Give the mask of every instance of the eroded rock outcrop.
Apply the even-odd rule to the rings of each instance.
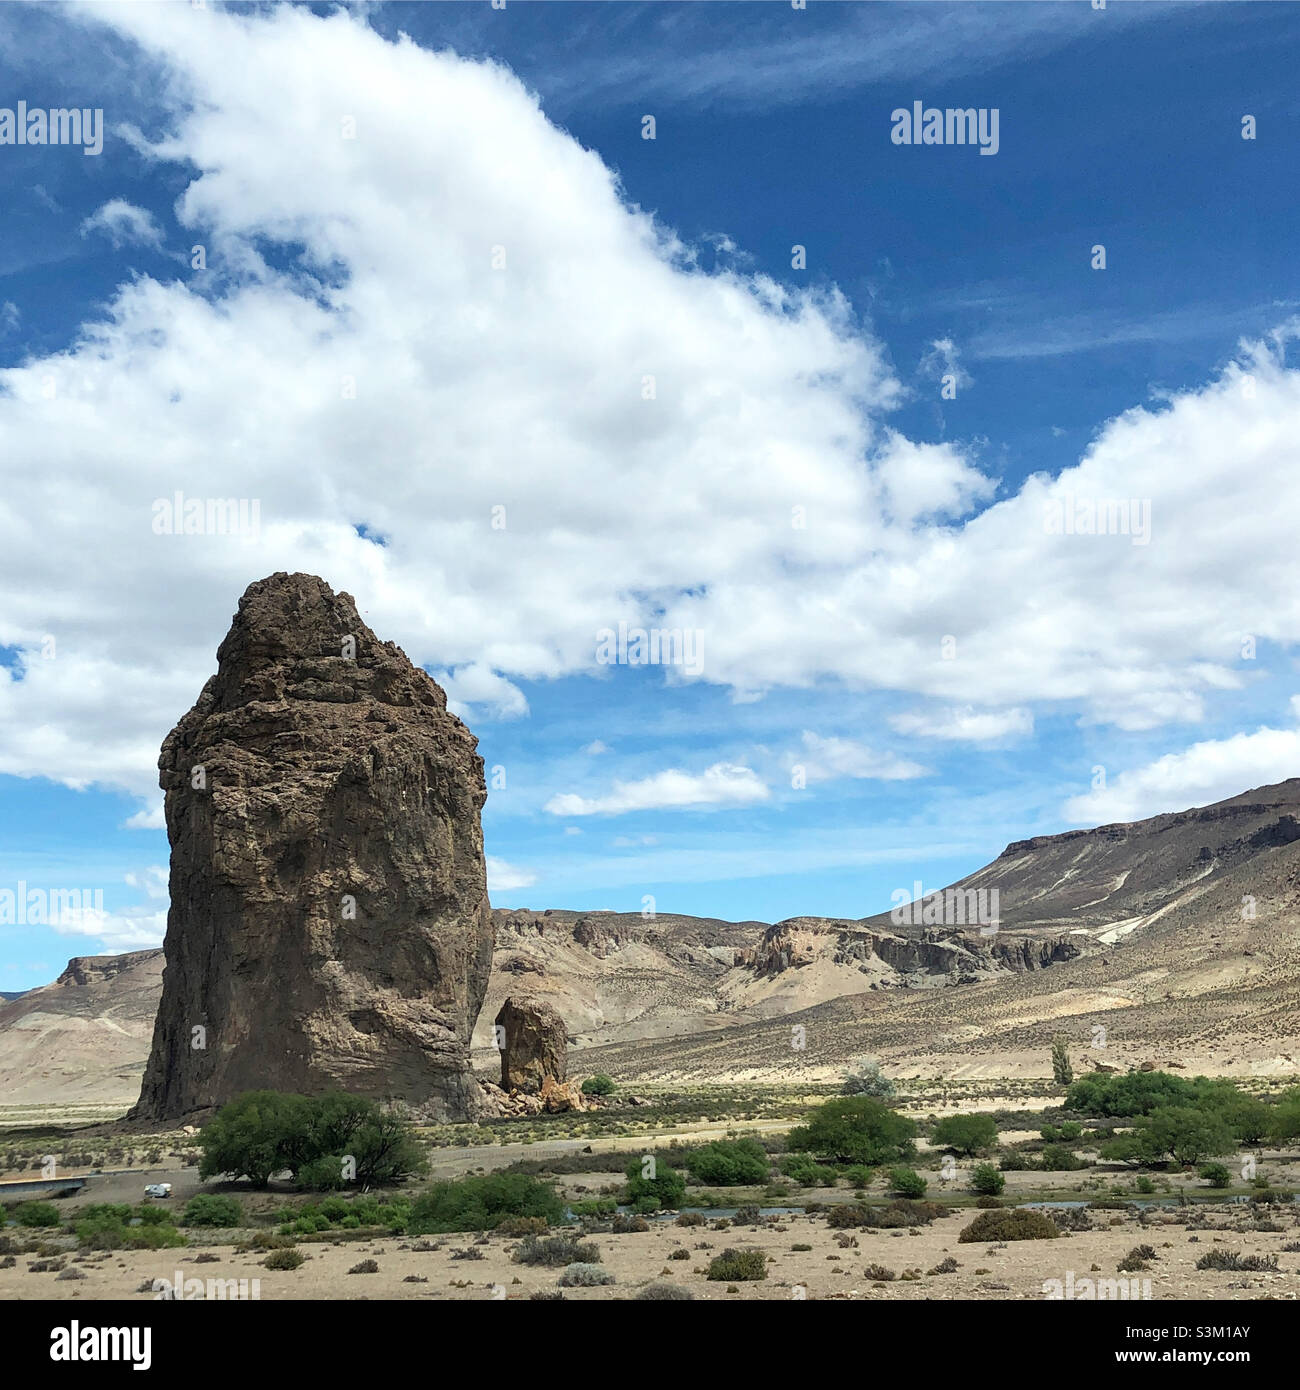
[[[218,670],[163,745],[159,763],[172,856],[163,993],[136,1119],[174,1119],[221,1104],[242,1091],[263,1088],[312,1093],[335,1087],[379,1099],[401,1099],[432,1119],[465,1119],[482,1112],[485,1100],[469,1069],[468,1041],[486,989],[494,945],[479,816],[487,794],[475,738],[447,709],[444,691],[394,644],[380,641],[359,616],[352,598],[311,575],[278,573],[249,587],[218,653]]]
[[[495,1021],[501,1050],[501,1088],[507,1092],[517,1091],[529,1094],[540,1094],[547,1079],[555,1083],[564,1083],[567,1075],[567,1030],[562,1016],[550,1005],[540,1000],[513,995],[505,999]]]

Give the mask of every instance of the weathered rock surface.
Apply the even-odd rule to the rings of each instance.
[[[563,1018],[552,1006],[540,1000],[512,995],[506,998],[496,1018],[501,1051],[501,1089],[507,1092],[518,1091],[527,1094],[541,1094],[546,1080],[563,1085],[567,1075],[567,1029]]]
[[[163,993],[135,1119],[175,1119],[215,1106],[246,1090],[263,1088],[312,1093],[335,1087],[379,1099],[402,1099],[432,1119],[466,1119],[482,1111],[485,1100],[469,1069],[468,1042],[487,987],[493,944],[479,815],[487,794],[475,738],[448,710],[441,687],[362,623],[352,598],[311,575],[278,573],[249,587],[218,653],[218,671],[164,743],[159,764],[172,857]]]

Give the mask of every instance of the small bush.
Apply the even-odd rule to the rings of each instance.
[[[685,1260],[690,1258],[690,1251],[684,1247],[680,1247],[670,1252],[668,1256],[669,1260]]]
[[[552,1185],[526,1175],[499,1172],[488,1175],[434,1183],[412,1205],[407,1229],[411,1235],[418,1235],[495,1229],[509,1217],[535,1217],[549,1225],[558,1225],[564,1220],[564,1206]]]
[[[893,1192],[910,1199],[918,1199],[924,1196],[929,1183],[913,1170],[906,1167],[894,1167],[890,1174],[890,1187]]]
[[[1213,1250],[1198,1258],[1195,1266],[1197,1270],[1243,1271],[1258,1272],[1276,1272],[1278,1267],[1276,1255],[1260,1256],[1242,1256],[1233,1251]]]
[[[895,1085],[889,1078],[885,1077],[878,1062],[868,1058],[855,1058],[850,1063],[842,1088],[843,1094],[847,1096],[861,1095],[881,1099],[890,1099],[895,1093]]]
[[[873,1281],[893,1281],[896,1277],[896,1272],[882,1265],[873,1263],[866,1266],[863,1272],[866,1278]]]
[[[833,1185],[836,1179],[835,1169],[819,1162],[808,1153],[791,1153],[783,1156],[778,1165],[782,1173],[801,1186],[809,1187]]]
[[[722,1186],[755,1185],[766,1181],[769,1169],[769,1157],[757,1140],[749,1139],[716,1141],[692,1150],[686,1155],[685,1164],[693,1179],[697,1182]]]
[[[959,1243],[989,1243],[1022,1240],[1056,1238],[1059,1233],[1056,1224],[1040,1212],[1013,1208],[981,1211],[958,1236]]]
[[[190,1199],[183,1210],[181,1224],[185,1226],[227,1228],[243,1226],[243,1214],[241,1205],[234,1197],[221,1194],[199,1194]]]
[[[642,1216],[629,1216],[619,1213],[614,1216],[611,1226],[612,1234],[645,1233],[651,1229],[649,1224]]]
[[[568,1265],[559,1276],[558,1284],[563,1287],[582,1287],[614,1284],[615,1278],[613,1274],[594,1263],[575,1262]]]
[[[20,1226],[31,1228],[58,1227],[61,1223],[61,1217],[58,1209],[52,1202],[38,1201],[26,1201],[18,1204],[12,1211],[11,1216]]]
[[[895,1229],[926,1225],[945,1215],[948,1209],[941,1203],[929,1201],[916,1201],[899,1198],[882,1207],[862,1207],[863,1217],[861,1225],[868,1228]]]
[[[990,1163],[982,1163],[974,1166],[971,1172],[971,1187],[975,1192],[986,1195],[996,1196],[1005,1190],[1005,1179],[1000,1171]]]
[[[615,1082],[606,1074],[600,1072],[586,1078],[581,1084],[581,1092],[586,1095],[602,1096],[612,1094],[616,1088]]]
[[[710,1262],[707,1277],[710,1281],[742,1282],[767,1279],[767,1260],[763,1250],[728,1248]]]
[[[683,1212],[676,1217],[674,1224],[681,1227],[692,1227],[705,1225],[707,1220],[704,1216],[699,1213],[693,1212]]]
[[[541,1217],[507,1217],[499,1222],[495,1229],[498,1234],[509,1237],[520,1237],[545,1234],[548,1225]]]
[[[274,1270],[293,1270],[303,1265],[305,1257],[295,1248],[282,1248],[274,1250],[266,1256],[262,1263],[266,1268]]]
[[[648,1285],[638,1292],[635,1298],[639,1301],[682,1301],[693,1300],[694,1294],[686,1288],[666,1282],[657,1282]]]
[[[626,1185],[623,1198],[639,1212],[648,1213],[664,1208],[674,1208],[680,1205],[685,1195],[685,1181],[682,1175],[666,1163],[656,1158],[652,1167],[653,1177],[644,1176],[645,1161],[640,1158],[632,1158],[625,1167]]]
[[[378,1262],[371,1258],[363,1260],[351,1267],[347,1272],[349,1275],[358,1274],[371,1274],[379,1272]]]
[[[957,1271],[960,1267],[955,1258],[949,1256],[927,1271],[927,1274],[932,1276],[953,1273]]]
[[[557,1267],[578,1263],[592,1264],[599,1263],[601,1259],[599,1248],[593,1242],[584,1242],[572,1235],[557,1235],[547,1237],[531,1236],[525,1239],[512,1256],[514,1262],[530,1265]]]

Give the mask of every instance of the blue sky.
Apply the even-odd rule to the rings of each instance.
[[[938,888],[1026,836],[1197,805],[1300,772],[1295,710],[1297,445],[1295,217],[1300,5],[818,4],[781,4],[390,4],[357,9],[0,8],[0,105],[102,107],[105,150],[0,145],[0,434],[7,558],[0,631],[0,888],[103,890],[104,914],[54,927],[0,923],[0,989],[47,981],[67,957],[160,940],[167,850],[152,789],[158,742],[198,693],[243,586],[275,569],[311,569],[356,595],[366,620],[445,681],[496,776],[484,819],[495,904],[681,912],[735,919],[871,914],[916,880]],[[701,672],[599,664],[597,631],[657,618],[701,633]],[[261,500],[259,536],[157,537],[150,503],[175,492]],[[891,143],[891,112],[913,105],[998,109],[999,151]],[[1066,499],[1148,503],[1152,535],[1044,536],[1043,509]],[[336,402],[343,374],[362,383],[353,406]]]

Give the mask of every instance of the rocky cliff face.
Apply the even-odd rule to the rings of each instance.
[[[1036,938],[997,936],[982,937],[958,931],[927,931],[915,936],[865,930],[857,924],[799,919],[770,926],[757,947],[737,952],[737,964],[763,977],[810,966],[823,954],[835,963],[865,969],[876,961],[884,962],[899,978],[886,980],[887,984],[970,983],[1004,970],[1023,971],[1039,969],[1080,956],[1080,947],[1067,936]]]
[[[220,1104],[244,1090],[267,1088],[312,1093],[336,1086],[368,1097],[402,1099],[433,1119],[465,1119],[482,1110],[482,1095],[468,1068],[468,1041],[486,989],[493,947],[480,819],[486,793],[474,736],[447,711],[444,691],[393,644],[381,642],[361,620],[352,599],[313,576],[278,574],[249,586],[218,654],[218,671],[164,743],[159,764],[172,857],[163,993],[136,1119],[173,1119]]]

